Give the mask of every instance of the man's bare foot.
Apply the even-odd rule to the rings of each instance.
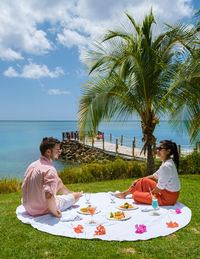
[[[112,195],[114,196],[121,199],[125,199],[126,198],[126,194],[125,194],[122,192],[118,193]]]

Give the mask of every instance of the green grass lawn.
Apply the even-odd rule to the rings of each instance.
[[[41,232],[33,228],[29,225],[24,224],[17,219],[15,212],[16,208],[20,203],[21,197],[21,193],[1,194],[0,197],[0,258],[77,258],[146,258],[150,259],[159,258],[200,258],[200,175],[185,175],[180,177],[182,186],[181,194],[178,200],[188,206],[192,211],[192,220],[186,227],[168,236],[144,241],[124,242],[93,240],[81,240],[56,236]],[[75,191],[96,192],[122,190],[128,187],[132,180],[127,179],[123,180],[117,180],[101,182],[68,185],[69,188]]]

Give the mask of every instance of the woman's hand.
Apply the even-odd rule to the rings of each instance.
[[[163,190],[158,188],[158,187],[154,187],[156,188],[152,191],[152,194],[156,194],[162,191]]]

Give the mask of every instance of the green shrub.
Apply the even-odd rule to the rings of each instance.
[[[179,173],[184,174],[200,174],[200,153],[196,151],[184,157],[181,157],[180,161],[179,172]]]
[[[88,174],[93,176],[93,177],[96,181],[100,181],[104,179],[103,176],[103,170],[102,170],[104,166],[104,165],[96,163],[92,163],[94,164],[89,164],[82,167],[83,173],[84,174]]]
[[[62,180],[62,181],[67,183],[68,182],[74,183],[74,179],[76,175],[76,168],[72,168],[66,167],[59,173],[59,175]]]
[[[78,167],[74,168],[68,167],[64,168],[60,173],[59,171],[59,176],[62,180],[64,184],[75,183],[91,182],[116,179],[121,179],[139,177],[143,177],[147,175],[147,163],[138,161],[126,161],[122,159],[118,158],[111,162],[107,160],[99,162],[88,164],[84,164]],[[181,157],[180,159],[179,174],[200,174],[200,152],[194,152],[184,157]],[[3,177],[0,181],[0,194],[5,193],[17,192],[21,190],[22,181],[15,178],[12,179]],[[157,171],[162,162],[160,159],[155,159],[155,167]]]
[[[68,167],[63,170],[59,173],[59,176],[62,180],[64,184],[74,183],[87,182],[99,181],[116,179],[120,179],[136,177],[142,177],[146,175],[146,163],[142,162],[131,161],[127,161],[117,158],[116,160],[112,162],[106,161],[103,163],[97,163],[85,164],[77,168],[70,168]]]
[[[0,194],[7,193],[17,192],[21,190],[22,181],[21,181],[16,178],[10,178],[2,177],[4,178],[0,179]]]
[[[147,172],[147,163],[145,162],[132,161],[131,164],[131,169],[129,171],[130,173],[129,178],[138,177],[143,177],[148,175]]]
[[[84,164],[77,168],[69,169],[64,169],[59,175],[65,184],[71,183],[99,181],[117,179],[121,179],[137,177],[143,177],[147,175],[147,163],[138,161],[126,161],[118,157],[115,161],[110,162],[106,160],[102,163],[98,163]],[[180,158],[180,162],[179,171],[180,174],[186,173],[187,174],[200,174],[200,153],[194,152],[191,154]],[[161,159],[155,159],[155,167],[157,171],[162,163]]]
[[[128,162],[125,161],[121,159],[116,159],[112,164],[111,162],[111,167],[109,167],[111,171],[111,179],[113,179],[126,178],[126,177],[128,170]]]
[[[91,182],[95,181],[95,177],[93,175],[91,171],[87,170],[87,167],[85,166],[81,167],[83,168],[78,168],[77,172],[77,176],[76,183],[83,182]]]

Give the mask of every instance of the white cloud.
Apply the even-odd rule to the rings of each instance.
[[[105,1],[93,0],[79,0],[78,3],[77,8],[77,12],[83,16],[83,17],[92,21],[93,20],[100,22],[107,20],[112,20],[115,15],[117,10],[121,11],[122,9],[127,7],[129,5],[133,5],[137,4],[138,0],[131,1],[123,0],[124,1],[118,0],[109,0]],[[142,1],[143,0],[139,1],[142,2]],[[120,18],[118,17],[117,17],[115,18]]]
[[[46,54],[48,50],[52,49],[52,45],[50,41],[46,38],[46,34],[45,32],[41,30],[37,30],[33,29],[31,32],[24,35],[24,41],[22,46],[24,51],[28,52],[26,53],[37,54]]]
[[[90,40],[94,40],[108,29],[115,29],[118,25],[126,20],[124,13],[125,10],[132,15],[137,22],[144,17],[144,14],[149,12],[151,5],[159,25],[164,22],[173,24],[178,20],[191,16],[194,11],[192,4],[192,0],[164,0],[160,1],[156,0],[109,0],[105,1],[93,0],[61,0],[57,1],[53,0],[9,0],[1,0],[0,3],[1,14],[0,19],[0,59],[5,60],[9,60],[22,59],[24,54],[43,55],[50,51],[55,49],[55,44],[59,43],[69,48],[73,46],[78,46],[81,53],[83,45],[87,47]]]
[[[64,74],[64,72],[61,67],[56,67],[54,71],[50,71],[46,65],[40,65],[31,63],[29,64],[24,66],[21,72],[17,72],[13,67],[9,67],[3,74],[8,77],[17,77],[34,79],[38,79],[44,77],[56,78]]]
[[[49,89],[48,92],[49,95],[67,95],[71,93],[68,91],[63,91],[59,89]]]
[[[63,34],[60,34],[60,33],[56,36],[59,38],[57,38],[59,42],[67,47],[69,47],[69,48],[75,45],[76,46],[86,45],[88,41],[86,37],[81,35],[77,32],[72,30],[64,29]]]
[[[5,70],[3,74],[8,77],[19,77],[18,71],[17,73],[13,68],[14,67],[9,67],[6,71]]]
[[[70,0],[61,0],[57,1],[47,0],[17,0],[19,1],[11,0],[9,1],[5,0],[1,0],[0,3],[1,16],[0,17],[0,58],[4,60],[18,59],[24,53],[41,55],[46,53],[53,48],[53,42],[49,39],[49,35],[47,35],[47,29],[52,27],[56,27],[57,23],[61,24],[62,22],[66,20],[68,16],[67,11],[74,7],[74,1]],[[5,56],[3,50],[5,49],[9,49],[19,54],[15,56],[10,54]],[[48,25],[43,26],[46,22]]]
[[[21,75],[23,77],[28,78],[32,78],[37,79],[42,77],[46,77],[55,78],[59,76],[60,75],[64,74],[63,70],[59,67],[56,67],[55,71],[50,71],[46,65],[42,65],[34,64],[31,63],[31,64],[24,66],[23,71]]]
[[[171,21],[172,16],[174,21],[181,18],[186,17],[191,15],[193,11],[192,4],[192,0],[164,0],[160,1],[156,0],[122,0],[124,1],[118,0],[109,0],[105,1],[93,0],[79,0],[77,7],[77,13],[88,20],[98,22],[104,22],[106,21],[112,23],[112,21],[117,21],[119,22],[122,16],[124,11],[126,11],[132,15],[133,15],[136,20],[139,20],[140,17],[143,17],[146,12],[149,12],[151,5],[156,15],[160,13],[164,14],[163,20],[167,19],[167,21]]]
[[[2,60],[6,60],[11,61],[16,60],[23,59],[23,56],[22,58],[21,53],[15,51],[9,48],[0,47],[0,57]]]
[[[150,12],[151,6],[157,22],[157,32],[161,31],[164,23],[172,24],[184,18],[189,17],[193,14],[192,0],[161,0],[163,1],[151,0],[113,0],[104,1],[94,0],[78,0],[76,8],[74,8],[72,18],[64,22],[62,33],[59,33],[58,38],[60,43],[67,47],[71,47],[73,45],[77,45],[80,53],[80,61],[84,55],[85,50],[92,41],[100,39],[105,32],[110,29],[116,29],[123,24],[128,25],[128,19],[124,13],[126,11],[133,16],[136,22],[141,22],[146,14]],[[73,35],[72,31],[76,33]]]

